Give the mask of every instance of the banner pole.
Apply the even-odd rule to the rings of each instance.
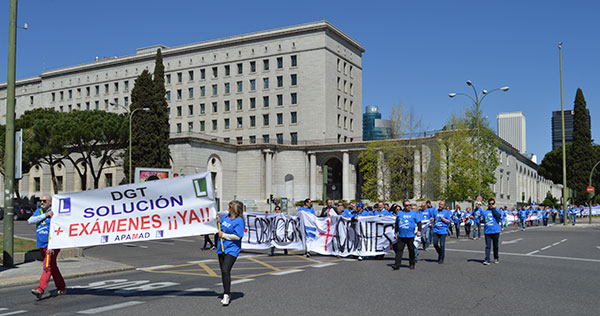
[[[225,254],[224,250],[223,239],[221,236],[220,238],[222,253]],[[218,225],[218,229],[220,233],[221,232],[221,228],[220,221],[217,221]]]

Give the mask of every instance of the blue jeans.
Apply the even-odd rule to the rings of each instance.
[[[486,244],[485,253],[485,260],[486,262],[490,262],[490,248],[493,246],[494,259],[499,261],[499,233],[495,233],[497,234],[485,234],[485,240]]]
[[[477,230],[477,238],[480,238],[481,236],[481,226],[479,222],[475,222],[473,225],[473,238],[476,238],[475,233]]]
[[[523,230],[526,228],[526,220],[524,219],[520,219],[521,227]]]
[[[433,243],[436,250],[438,254],[438,261],[443,261],[445,256],[445,240],[447,235],[445,234],[440,234],[434,233],[433,236]]]
[[[572,221],[572,225],[575,225],[576,221],[576,216],[577,215],[573,214],[571,216]]]
[[[429,242],[431,241],[431,236],[430,238],[431,232],[431,230],[428,225],[425,225],[422,227],[421,242],[423,249],[427,249],[428,247]]]

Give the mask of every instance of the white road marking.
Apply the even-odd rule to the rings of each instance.
[[[148,270],[153,270],[157,269],[164,268],[172,267],[174,265],[160,265],[158,266],[148,267],[142,268],[138,268],[135,270],[141,270],[139,271]]]
[[[145,302],[139,301],[130,301],[122,303],[116,304],[100,307],[86,310],[77,312],[80,314],[95,314],[99,313],[116,309],[128,307],[133,306],[144,303]]]
[[[552,247],[552,245],[547,246],[540,249],[542,250],[545,250]]]
[[[188,261],[189,264],[194,264],[208,262],[212,262],[217,260],[215,259],[204,259],[206,260],[192,261]]]
[[[190,289],[189,289],[172,293],[167,295],[162,295],[165,297],[173,297],[185,295],[190,294],[196,292],[202,292],[210,290],[207,288],[192,288]]]
[[[1,316],[5,316],[19,314],[27,312],[26,310],[19,310],[17,311],[9,312],[1,314],[0,315]],[[6,308],[5,308],[1,310],[6,310]]]
[[[273,273],[270,274],[272,275],[279,276],[288,274],[300,272],[305,271],[301,269],[293,269],[291,270],[284,271]]]
[[[142,245],[130,244],[122,244],[123,246],[132,247],[137,247],[146,249],[149,247],[147,246]]]
[[[540,250],[536,250],[534,251],[533,251],[529,253],[526,254],[528,255],[532,255],[536,253],[540,252]]]
[[[237,257],[239,258],[237,259],[244,258],[250,258],[258,256],[256,255],[242,255]]]
[[[237,284],[253,281],[255,279],[238,279],[240,280],[235,280],[231,282],[232,285]],[[217,283],[216,286],[221,286],[224,284],[222,283]]]
[[[312,266],[313,267],[317,268],[321,268],[335,265],[338,263],[322,263],[324,264],[320,264]]]
[[[502,245],[507,244],[513,244],[518,242],[522,240],[523,240],[523,238],[519,238],[514,240],[508,241],[502,241],[501,243]]]
[[[600,260],[598,259],[577,258],[569,257],[554,256],[540,255],[532,255],[517,253],[508,253],[500,252],[500,255],[518,256],[529,257],[534,257],[552,259],[570,260],[575,261],[596,262],[600,262]],[[451,249],[445,249],[448,251],[464,252],[475,253],[486,253],[483,251],[473,250]]]
[[[7,308],[0,308],[0,311],[7,310],[9,309]]]

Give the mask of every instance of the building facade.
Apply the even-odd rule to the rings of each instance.
[[[386,120],[382,119],[382,115],[379,111],[378,106],[371,105],[366,107],[363,117],[362,136],[365,141],[390,139],[392,137],[392,133],[393,125],[391,120]]]
[[[359,154],[370,143],[362,140],[362,46],[328,22],[316,22],[176,47],[154,46],[138,49],[134,55],[99,60],[86,64],[47,71],[38,76],[17,81],[16,111],[18,116],[31,109],[43,107],[63,111],[86,110],[123,111],[116,104],[128,106],[135,79],[143,70],[153,71],[156,49],[162,49],[170,121],[172,166],[173,172],[183,174],[211,172],[218,204],[223,209],[231,199],[241,200],[252,210],[268,210],[266,200],[271,194],[288,201],[284,208],[304,199],[361,199],[362,176],[360,171]],[[505,165],[497,170],[499,198],[503,204],[513,205],[522,200],[540,201],[540,194],[555,187],[537,177],[536,167],[509,144],[504,143]],[[53,185],[49,167],[45,165],[34,166],[18,183],[19,194],[32,200],[55,190],[62,193],[82,190],[82,181],[68,160],[53,167],[58,181]],[[415,173],[413,199],[434,198],[431,186],[423,176],[431,167],[436,135],[411,139],[411,146],[417,146],[413,159]],[[122,161],[118,161],[100,174],[99,188],[118,185],[123,180]],[[6,83],[0,85],[0,111],[6,111]],[[85,180],[91,188],[92,178]],[[0,112],[4,123],[6,113]]]
[[[509,143],[521,153],[525,153],[527,151],[526,146],[526,120],[524,114],[521,112],[512,112],[508,113],[499,113],[497,116],[498,132],[498,136],[503,139]]]

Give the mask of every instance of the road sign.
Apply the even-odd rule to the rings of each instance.
[[[594,193],[595,189],[593,186],[588,186],[586,189],[587,192],[590,193]]]
[[[477,201],[478,202],[482,202],[483,198],[480,194],[479,197],[478,195],[476,199]]]

